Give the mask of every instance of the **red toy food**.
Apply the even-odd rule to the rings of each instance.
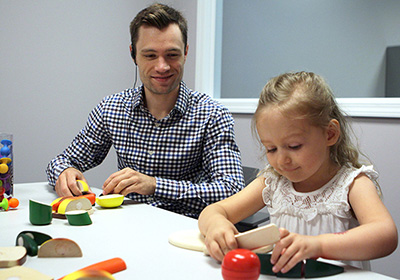
[[[259,278],[260,272],[260,261],[257,255],[253,252],[249,250],[245,249],[238,249],[230,251],[226,254],[223,260],[222,265],[222,275],[224,280],[255,280]]]

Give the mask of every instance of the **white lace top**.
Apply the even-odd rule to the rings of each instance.
[[[301,193],[296,191],[290,181],[284,177],[278,175],[268,168],[264,174],[266,187],[263,189],[262,196],[270,214],[270,221],[280,227],[284,227],[290,231],[305,235],[317,235],[327,233],[343,232],[359,225],[351,210],[348,200],[349,187],[357,176],[362,172],[374,181],[378,177],[378,173],[374,170],[372,166],[363,166],[359,169],[346,167],[342,167],[338,172],[326,185],[315,191],[307,193]],[[370,269],[370,265],[368,261],[361,262],[359,261],[344,262],[363,269]]]

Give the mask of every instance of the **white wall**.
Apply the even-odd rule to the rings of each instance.
[[[357,118],[352,120],[352,125],[362,151],[367,154],[374,164],[380,175],[379,182],[383,192],[384,202],[394,219],[398,229],[400,229],[400,212],[399,193],[400,185],[398,175],[400,152],[399,144],[400,134],[400,119]],[[262,168],[266,162],[255,140],[251,136],[251,115],[247,114],[234,114],[236,137],[237,141],[242,153],[242,161],[243,165]],[[392,255],[371,262],[373,271],[400,279],[400,271],[398,265],[400,262],[400,249],[397,249]]]

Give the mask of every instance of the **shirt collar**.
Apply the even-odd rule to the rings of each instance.
[[[179,95],[173,110],[177,110],[178,111],[183,115],[185,112],[188,106],[190,95],[190,90],[183,81],[180,84]]]
[[[172,111],[176,110],[182,114],[183,115],[186,110],[188,106],[190,94],[190,90],[182,80],[180,84],[180,85],[178,98],[174,107]],[[132,90],[134,91],[133,92],[133,108],[140,106],[144,109],[144,98],[143,94],[144,86],[142,85]]]
[[[140,106],[144,107],[143,92],[144,86],[142,85],[138,87],[137,87],[132,90],[133,92],[133,108],[135,108]]]

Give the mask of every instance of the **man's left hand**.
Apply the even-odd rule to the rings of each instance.
[[[154,194],[156,186],[156,178],[141,173],[134,170],[130,168],[125,168],[110,175],[104,183],[103,186],[103,194],[121,194],[125,196],[130,193],[136,193],[144,195],[150,195]]]

